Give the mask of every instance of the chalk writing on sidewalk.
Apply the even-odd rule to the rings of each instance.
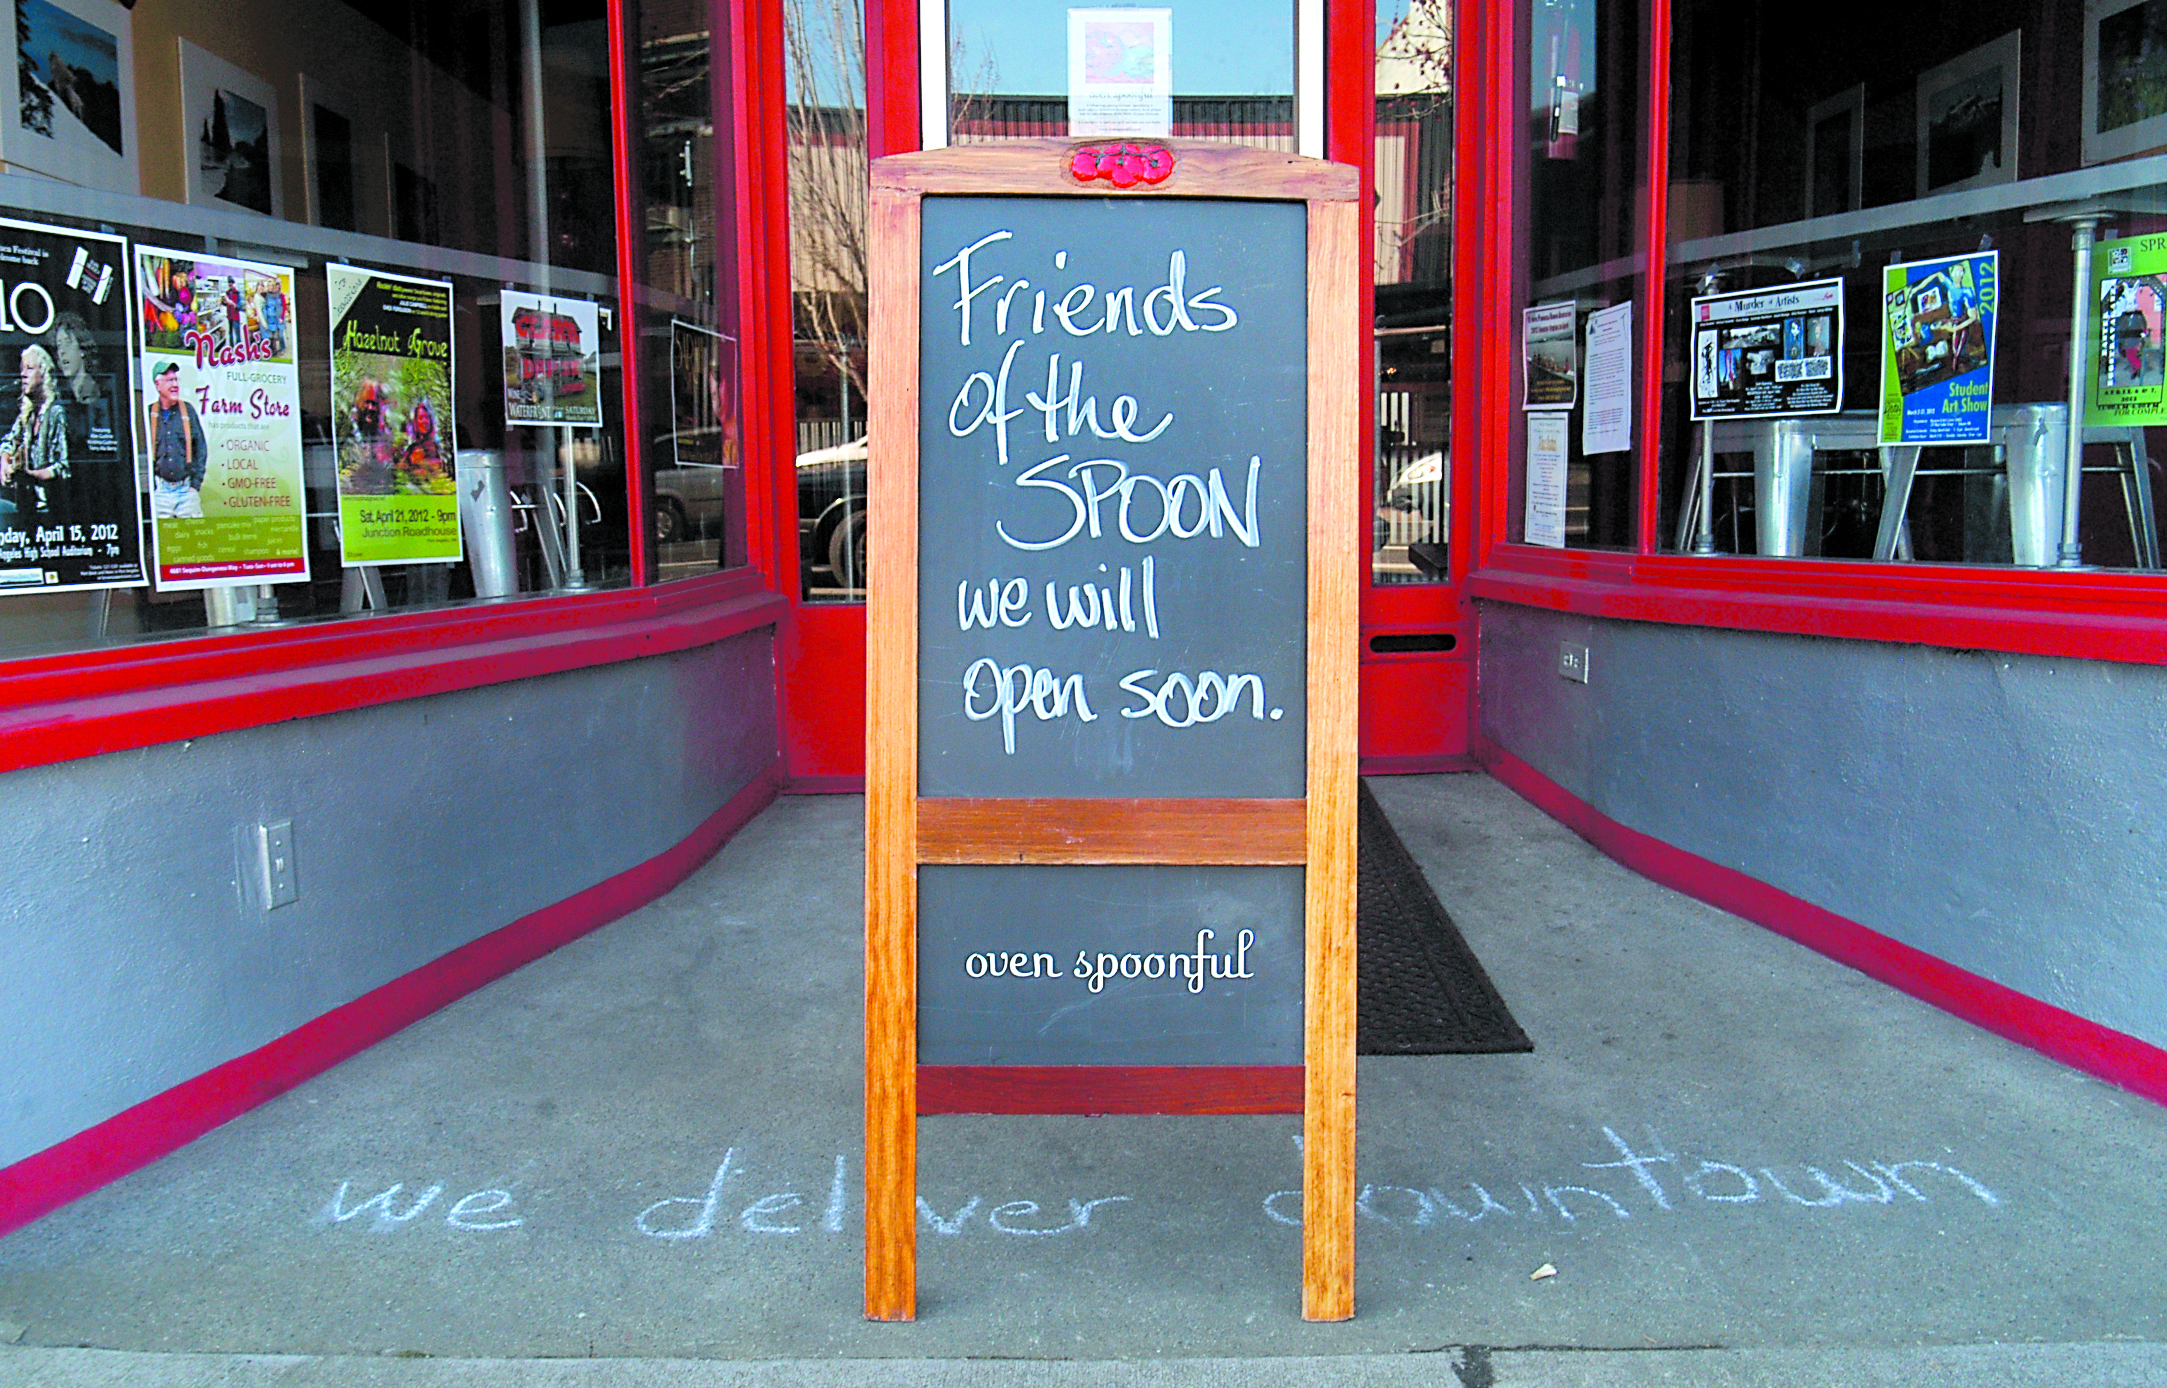
[[[1673,1150],[1652,1127],[1632,1141],[1605,1125],[1593,1158],[1545,1179],[1477,1173],[1440,1180],[1363,1181],[1356,1212],[1367,1225],[1440,1231],[1463,1225],[1632,1221],[1750,1205],[1798,1213],[1960,1204],[2002,1209],[2004,1197],[1957,1164],[1874,1151],[1779,1161]],[[756,1163],[745,1148],[728,1146],[701,1185],[697,1175],[663,1198],[624,1196],[627,1232],[666,1245],[728,1237],[754,1240],[857,1233],[859,1196],[850,1156]],[[547,1225],[547,1210],[531,1212],[515,1181],[445,1197],[460,1186],[433,1179],[421,1181],[341,1179],[326,1204],[312,1206],[310,1224],[327,1231],[356,1230],[380,1236],[433,1226],[471,1237]],[[1149,1195],[1056,1192],[998,1199],[967,1192],[918,1198],[919,1229],[935,1238],[984,1237],[1055,1242],[1104,1230],[1108,1214],[1134,1207],[1149,1222]],[[1300,1226],[1300,1191],[1286,1188],[1263,1196],[1260,1212],[1276,1226]]]
[[[1583,1170],[1631,1173],[1630,1187],[1613,1177],[1576,1175],[1568,1182],[1456,1180],[1437,1185],[1365,1183],[1358,1192],[1357,1215],[1369,1223],[1415,1228],[1480,1223],[1489,1217],[1575,1222],[1583,1218],[1624,1220],[1696,1206],[1762,1204],[1832,1211],[1855,1205],[1886,1206],[1959,1198],[1998,1208],[2002,1197],[1959,1168],[1935,1161],[1838,1158],[1815,1164],[1744,1165],[1697,1154],[1673,1153],[1651,1127],[1640,1150],[1607,1125],[1600,1130],[1613,1152],[1611,1160],[1581,1162]],[[1282,1189],[1264,1197],[1262,1210],[1275,1224],[1300,1226],[1300,1191]]]

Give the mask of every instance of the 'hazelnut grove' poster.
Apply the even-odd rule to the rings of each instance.
[[[452,360],[451,283],[333,265],[326,267],[331,329],[332,400],[342,565],[457,561],[461,556],[451,400]]]

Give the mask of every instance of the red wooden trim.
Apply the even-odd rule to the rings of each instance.
[[[921,149],[918,0],[865,0],[865,18],[867,42],[867,132],[870,158]]]
[[[779,783],[779,766],[763,771],[677,845],[580,893],[514,921],[299,1027],[265,1046],[226,1062],[0,1171],[0,1236],[160,1158],[249,1109],[266,1102],[459,998],[662,895],[681,882],[775,797]]]
[[[643,420],[640,411],[638,353],[639,291],[645,280],[639,263],[646,253],[646,228],[633,173],[638,167],[631,105],[638,77],[626,55],[624,0],[606,0],[615,226],[619,293],[616,314],[620,364],[620,403],[628,511],[629,568],[633,585],[651,583],[649,497],[644,464]]]
[[[738,40],[733,60],[741,85],[736,93],[743,134],[733,164],[738,242],[739,325],[742,333],[749,557],[765,571],[772,586],[796,599],[799,587],[797,519],[793,296],[790,274],[788,202],[781,173],[788,169],[787,90],[783,9],[771,0],[727,0],[736,14]]]
[[[1670,0],[1650,0],[1647,12],[1648,68],[1644,96],[1648,109],[1644,155],[1646,194],[1642,236],[1645,266],[1642,310],[1636,364],[1640,374],[1635,532],[1635,549],[1648,554],[1658,549],[1659,469],[1662,415],[1663,347],[1667,261],[1667,218],[1670,97]]]
[[[1501,746],[1477,736],[1478,755],[1493,776],[1619,862],[1654,881],[1752,921],[1991,1032],[2154,1101],[2167,1105],[2167,1051],[1979,976],[1735,870],[1690,853],[1610,819]]]
[[[921,1065],[917,1067],[918,1114],[1094,1115],[1251,1114],[1303,1113],[1303,1066],[1058,1067]]]
[[[1682,556],[1596,556],[1584,552],[1560,565],[1551,551],[1532,553],[1513,545],[1500,552],[1510,563],[1472,575],[1468,589],[1476,598],[1608,618],[2147,664],[2167,664],[2167,591],[2124,575],[1985,574],[1973,569],[1935,576],[1897,567],[1795,561],[1787,571],[1776,561],[1712,561]]]
[[[1519,327],[1514,249],[1527,217],[1519,186],[1526,116],[1520,84],[1517,5],[1468,3],[1459,9],[1462,22],[1472,18],[1470,42],[1456,44],[1457,89],[1464,107],[1456,111],[1459,185],[1455,201],[1456,232],[1464,233],[1455,248],[1454,377],[1456,384],[1454,457],[1464,460],[1455,490],[1455,527],[1471,540],[1470,569],[1485,566],[1508,532],[1513,433],[1521,424],[1512,394]]]
[[[322,628],[247,634],[131,650],[112,662],[92,660],[84,670],[36,669],[0,679],[0,771],[5,771],[693,648],[776,622],[787,610],[784,600],[760,587],[757,574],[744,570],[678,585],[490,608],[471,608],[325,624]]]

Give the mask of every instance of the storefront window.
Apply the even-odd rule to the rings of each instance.
[[[1523,314],[1515,332],[1515,377],[1525,428],[1514,433],[1514,505],[1508,531],[1512,539],[1556,547],[1628,547],[1635,541],[1635,322],[1645,310],[1641,228],[1646,209],[1643,165],[1645,4],[1626,0],[1527,0],[1520,67],[1527,126],[1518,149],[1524,233],[1519,243]]]
[[[1674,7],[1661,532],[1665,547],[1691,552],[1978,564],[2158,567],[2153,443],[2167,443],[2161,355],[2167,264],[2167,6],[2162,0],[1978,0],[1956,22],[1939,11],[1887,6],[1866,29],[1756,0],[1678,0]]]
[[[797,453],[795,466],[801,591],[811,601],[863,601],[866,545],[866,387],[867,265],[865,233],[868,196],[864,12],[862,0],[784,0],[789,87],[788,142],[791,277],[793,300]]]
[[[0,651],[19,654],[198,631],[620,585],[632,578],[622,385],[609,37],[603,0],[274,5],[265,0],[17,0],[18,92],[0,111],[0,304],[1,414]],[[672,442],[665,308],[693,330],[697,373],[732,378],[726,268],[714,264],[713,144],[689,150],[690,187],[650,195],[649,288],[640,314],[650,453]],[[647,5],[633,47],[650,80],[639,95],[653,158],[671,120],[710,131],[720,104],[699,6],[673,16]],[[693,430],[673,429],[700,462],[726,460],[734,388],[715,388]],[[705,563],[735,562],[718,544]]]
[[[708,0],[633,0],[625,6],[637,64],[641,156],[634,171],[645,216],[645,256],[638,312],[637,361],[655,576],[666,581],[745,564],[745,501],[735,238],[729,35]]]
[[[1079,8],[1036,0],[949,0],[950,142],[961,144],[1013,138],[1153,134],[1295,151],[1295,7],[1291,0],[1261,5],[1241,0],[1177,0],[1152,8]]]
[[[1444,0],[1399,0],[1378,6],[1375,161],[1375,337],[1378,380],[1372,575],[1377,584],[1436,582],[1446,579],[1451,471],[1451,268],[1453,200],[1452,9]]]

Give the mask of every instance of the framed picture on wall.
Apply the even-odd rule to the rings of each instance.
[[[2167,0],[2087,0],[2083,37],[2080,160],[2086,166],[2167,150]]]
[[[241,208],[275,217],[284,216],[280,174],[282,153],[277,96],[271,84],[184,39],[179,41],[184,129],[182,142],[188,203],[212,207]]]
[[[1952,192],[2016,181],[2018,166],[2018,116],[2020,81],[2020,31],[2014,30],[1920,75],[1917,84],[1916,196]]]
[[[310,224],[345,231],[364,231],[361,208],[365,181],[368,177],[370,142],[354,113],[354,104],[326,82],[303,72],[299,80],[306,219]],[[381,138],[376,139],[377,177],[381,185]]]
[[[1863,205],[1865,89],[1861,83],[1810,106],[1806,118],[1804,217],[1811,218],[1856,210]]]
[[[117,0],[0,0],[13,14],[17,48],[12,61],[0,62],[0,156],[7,164],[83,186],[135,194],[140,192],[131,14]]]

